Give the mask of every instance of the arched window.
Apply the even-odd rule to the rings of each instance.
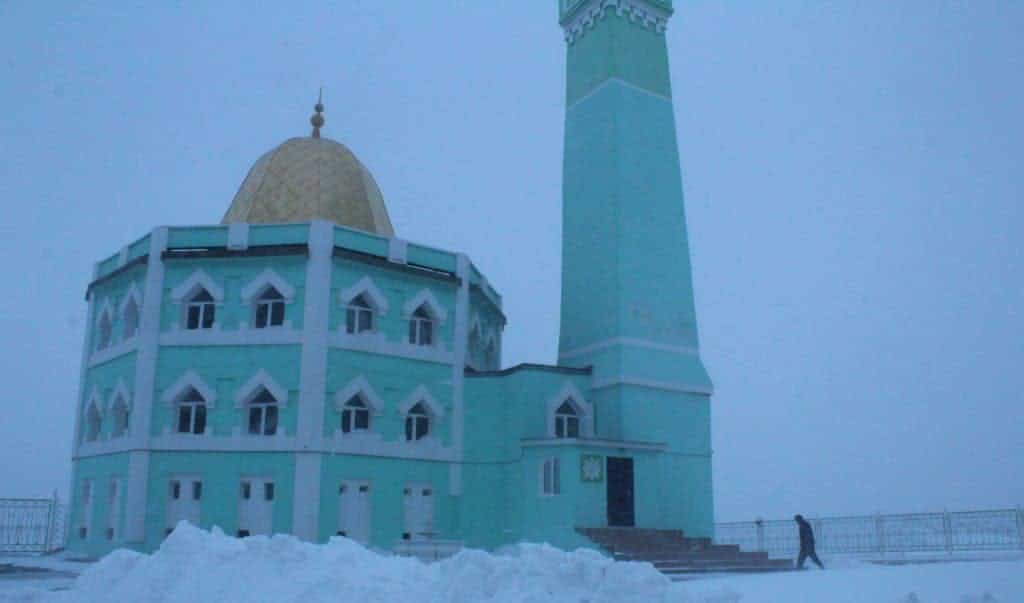
[[[112,407],[112,413],[114,422],[112,435],[115,437],[123,436],[128,431],[130,415],[127,405],[123,397],[118,395]]]
[[[405,435],[407,441],[416,441],[428,436],[430,429],[430,417],[423,403],[421,402],[414,405],[409,411],[406,416],[405,423]]]
[[[255,301],[254,314],[254,328],[264,328],[283,325],[285,313],[285,298],[277,289],[272,286],[268,286],[259,296]]]
[[[127,340],[135,335],[138,331],[139,319],[139,308],[134,297],[130,297],[125,304],[123,312],[123,339]]]
[[[350,334],[354,334],[366,332],[372,332],[374,329],[374,309],[362,293],[351,300],[346,307],[346,332]]]
[[[213,326],[215,318],[215,306],[214,299],[208,291],[204,288],[199,288],[189,299],[186,306],[186,322],[185,326],[187,330],[209,329]]]
[[[102,416],[96,403],[90,403],[86,415],[86,422],[84,436],[84,440],[91,442],[97,440],[101,431],[102,423]]]
[[[425,305],[421,305],[411,316],[409,324],[409,342],[415,345],[426,346],[433,346],[434,320],[428,311]]]
[[[348,433],[356,431],[364,431],[369,429],[370,413],[369,409],[366,404],[360,396],[356,395],[349,399],[344,406],[341,415],[341,429],[343,433]]]
[[[266,388],[261,388],[260,392],[250,400],[248,415],[248,433],[252,435],[275,435],[278,424],[278,402]]]
[[[207,411],[206,402],[202,395],[194,387],[189,387],[179,398],[177,402],[177,433],[203,434],[205,431]]]
[[[565,401],[557,408],[555,416],[555,436],[558,438],[578,438],[580,429],[580,420],[578,412],[569,401]]]
[[[112,332],[113,326],[110,314],[109,312],[104,311],[101,316],[98,325],[98,332],[97,349],[100,350],[104,349],[110,346],[112,338]]]

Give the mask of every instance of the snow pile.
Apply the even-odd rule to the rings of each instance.
[[[216,529],[209,533],[182,522],[154,554],[145,555],[123,550],[115,551],[84,572],[70,591],[49,594],[40,600],[76,602],[105,601],[215,603],[279,601],[401,601],[461,603],[478,602],[610,603],[687,601],[683,587],[671,583],[647,563],[615,563],[593,551],[566,552],[544,545],[517,545],[501,556],[470,550],[438,563],[426,564],[414,559],[376,554],[347,539],[335,538],[325,545],[306,544],[290,536],[252,537],[242,540],[229,537]]]

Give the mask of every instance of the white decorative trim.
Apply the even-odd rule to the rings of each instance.
[[[388,256],[389,261],[396,263],[407,264],[408,242],[397,238],[391,238],[389,241]]]
[[[638,450],[659,452],[664,451],[668,448],[667,444],[654,442],[634,442],[595,438],[553,438],[551,439],[524,439],[520,441],[520,445],[525,448],[542,447],[557,447],[564,446],[595,447]]]
[[[101,393],[97,387],[94,385],[83,407],[83,416],[87,416],[90,407],[95,407],[101,416],[104,414],[105,408]],[[102,434],[98,434],[99,438]]]
[[[370,277],[364,276],[352,286],[342,290],[339,293],[339,301],[343,304],[348,304],[361,294],[365,294],[368,302],[381,317],[387,313],[388,305],[386,297],[374,283]]]
[[[172,330],[159,334],[159,343],[163,346],[228,346],[251,345],[291,345],[303,343],[303,331],[286,326],[260,329],[241,329],[234,331],[225,331],[218,329]]]
[[[343,411],[346,403],[354,396],[359,395],[365,401],[373,415],[381,415],[385,407],[384,401],[380,398],[364,376],[359,376],[348,383],[343,389],[339,390],[335,393],[334,400],[335,407],[339,412]]]
[[[124,245],[119,251],[118,256],[118,268],[123,267],[127,263],[127,259],[130,249],[128,245]]]
[[[643,348],[682,355],[695,356],[699,355],[699,351],[696,347],[672,345],[640,338],[626,337],[614,337],[592,344],[572,349],[559,353],[559,360],[566,359],[588,354],[616,346]]]
[[[134,299],[139,315],[139,320],[141,324],[142,302],[142,295],[136,282],[132,281],[126,293],[118,307],[118,314],[123,317],[125,311],[129,300]],[[136,332],[138,329],[137,325]]]
[[[560,391],[548,399],[546,406],[546,427],[545,431],[548,437],[555,438],[555,415],[559,406],[569,400],[578,413],[580,421],[580,434],[585,437],[593,435],[593,423],[594,415],[593,406],[586,399],[577,387],[570,381],[566,381]]]
[[[200,287],[204,288],[214,299],[217,304],[222,304],[224,300],[224,291],[206,272],[201,269],[197,269],[183,282],[171,290],[171,298],[174,303],[180,304],[185,300],[195,294],[196,290]]]
[[[442,324],[446,321],[447,311],[442,307],[430,289],[425,288],[420,291],[403,305],[402,314],[403,318],[410,319],[415,311],[420,307],[425,305],[432,318]]]
[[[279,292],[285,299],[286,304],[294,301],[295,292],[295,288],[286,281],[271,268],[266,268],[249,282],[241,291],[241,301],[245,304],[252,303],[255,297],[263,292],[267,286],[271,286]]]
[[[591,390],[597,390],[609,388],[617,386],[628,385],[675,392],[688,393],[709,396],[713,394],[713,388],[701,385],[691,385],[632,378],[624,376],[618,376],[598,381],[599,380],[595,380],[591,387]]]
[[[246,223],[230,223],[228,226],[227,249],[231,250],[244,250],[248,248],[249,225]]]
[[[206,404],[210,409],[214,406],[216,399],[216,392],[203,381],[195,370],[189,369],[171,386],[165,390],[161,398],[162,402],[169,405],[173,404],[190,388],[194,388],[203,397]]]
[[[397,343],[388,341],[383,333],[377,332],[367,332],[355,334],[344,333],[344,324],[340,333],[329,335],[329,347],[376,354],[451,365],[454,361],[454,354],[446,348],[443,342],[439,338],[433,346],[421,346],[405,342]]]
[[[617,16],[626,18],[660,34],[665,31],[671,12],[644,0],[591,0],[589,5],[579,7],[569,20],[563,24],[563,28],[566,42],[571,45],[585,34],[607,15],[609,9],[614,9]]]
[[[567,113],[573,109],[578,105],[589,99],[609,85],[615,84],[672,104],[672,97],[658,93],[629,82],[617,77],[610,77],[599,84],[571,103],[567,105],[566,110]]]
[[[282,387],[263,369],[259,369],[248,381],[237,390],[233,397],[234,404],[235,408],[241,408],[251,400],[260,390],[265,388],[275,399],[281,408],[286,408],[288,401],[288,391]]]
[[[405,417],[416,403],[422,402],[427,406],[432,418],[442,418],[445,413],[443,406],[431,395],[424,385],[419,385],[414,390],[399,406],[398,410],[401,416]]]
[[[138,335],[100,350],[94,351],[88,359],[88,368],[92,368],[134,351],[137,349],[137,343]]]
[[[101,305],[98,312],[96,313],[93,326],[95,335],[94,339],[98,342],[99,332],[98,334],[99,326],[104,316],[106,316],[110,322],[111,328],[110,339],[105,347],[100,349],[105,349],[113,345],[114,335],[114,325],[116,317],[111,303],[109,297],[105,297]]]

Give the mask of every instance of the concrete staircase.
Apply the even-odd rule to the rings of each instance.
[[[660,571],[671,578],[679,579],[689,574],[721,572],[767,572],[793,570],[793,562],[787,559],[770,559],[765,552],[743,552],[735,545],[715,545],[707,538],[688,538],[679,530],[668,530],[641,528],[577,528],[577,531],[611,554],[616,560],[650,562]]]

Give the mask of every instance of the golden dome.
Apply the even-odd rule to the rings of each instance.
[[[332,140],[316,137],[301,137],[288,140],[259,158],[250,170],[220,223],[284,223],[307,222],[318,219],[387,236],[393,236],[393,229],[380,191],[372,175],[347,147]]]

